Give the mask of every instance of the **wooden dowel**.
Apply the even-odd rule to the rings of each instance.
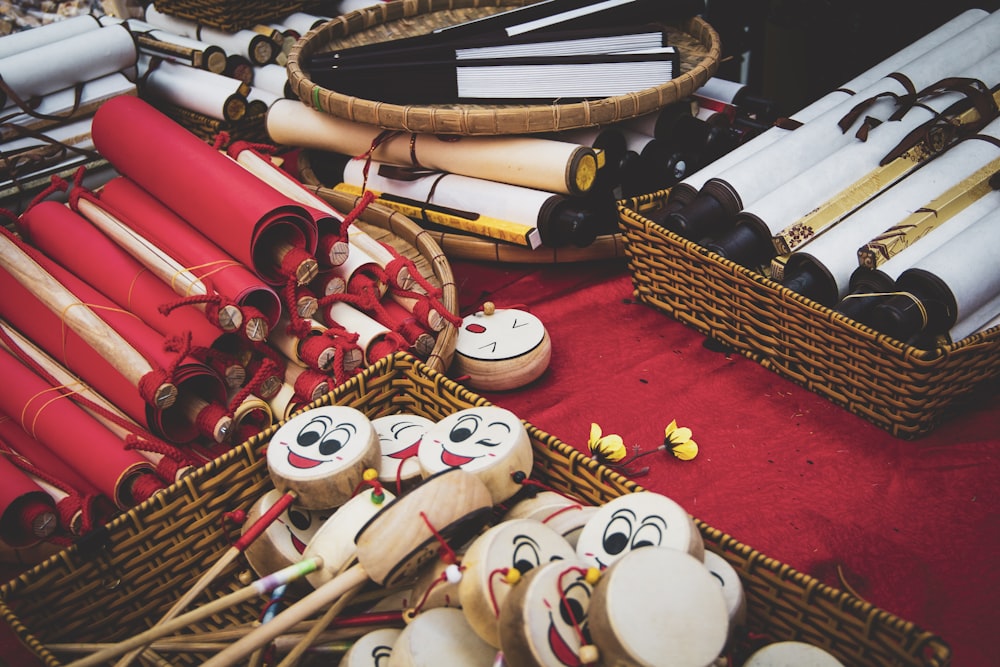
[[[208,294],[208,290],[200,279],[159,248],[133,230],[129,226],[95,203],[82,197],[77,200],[77,210],[95,226],[103,232],[124,250],[174,290],[181,297],[196,295],[200,296]],[[219,309],[217,325],[224,331],[230,332],[239,330],[243,322],[243,314],[238,306],[227,304]],[[205,304],[195,304],[200,309],[204,312]]]
[[[296,580],[317,569],[322,565],[322,558],[311,558],[292,565],[280,571],[257,580],[241,589],[206,604],[196,609],[168,620],[130,638],[69,664],[68,667],[85,667],[98,665],[132,650],[146,645],[157,639],[175,632],[197,621],[269,592],[278,586]]]
[[[138,387],[145,376],[154,370],[150,363],[125,339],[22,250],[7,235],[0,235],[0,261],[11,275],[65,323],[124,376],[132,386]],[[173,405],[177,397],[177,389],[172,383],[164,382],[154,392],[153,401],[156,408],[165,409]]]

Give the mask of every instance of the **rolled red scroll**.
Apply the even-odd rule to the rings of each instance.
[[[35,544],[52,535],[58,525],[55,502],[31,477],[21,469],[4,453],[0,453],[0,538],[11,547],[22,547]]]
[[[164,312],[160,307],[175,303],[180,299],[169,285],[157,277],[123,249],[112,241],[86,219],[63,204],[52,201],[43,201],[29,208],[18,218],[18,229],[29,243],[125,309],[141,318],[144,322],[165,336],[190,332],[194,346],[212,347],[223,332],[192,306],[184,306]]]
[[[29,257],[67,297],[67,304],[60,313],[42,301],[38,288],[28,289],[5,265],[0,272],[0,290],[5,296],[0,302],[0,315],[52,357],[94,388],[134,420],[145,425],[155,434],[172,443],[188,442],[198,437],[200,424],[190,415],[190,397],[200,397],[205,400],[225,402],[225,384],[209,367],[179,351],[167,351],[162,335],[38,251],[25,246],[24,255]],[[138,371],[126,369],[114,356],[119,350],[106,354],[82,333],[66,325],[67,316],[85,310],[93,324],[102,327],[119,338],[122,346],[133,352],[128,361],[138,364],[145,362],[146,373],[137,378]],[[146,385],[158,379],[170,379],[162,385],[175,387],[176,397],[170,402],[159,402]]]
[[[0,374],[5,380],[6,389],[0,393],[0,410],[17,420],[23,429],[46,446],[124,510],[146,499],[166,485],[155,474],[153,466],[139,454],[125,449],[123,441],[108,430],[74,403],[64,391],[52,386],[5,349],[0,354]]]
[[[11,417],[0,411],[0,453],[18,463],[53,500],[58,515],[59,529],[57,537],[63,536],[68,537],[81,535],[111,519],[118,510],[110,499],[101,494],[93,485],[36,439],[29,434]]]
[[[134,182],[272,285],[283,284],[293,277],[303,284],[315,276],[318,231],[314,219],[304,208],[270,187],[264,187],[258,178],[141,99],[120,97],[104,103],[93,116],[92,134],[95,147],[118,171]]]
[[[218,293],[231,299],[242,307],[253,307],[265,317],[267,328],[275,326],[281,313],[282,305],[278,294],[246,265],[238,261],[215,243],[130,179],[119,177],[106,183],[101,190],[99,203],[135,232],[168,255],[206,284],[211,284]],[[260,339],[265,339],[268,331],[263,331]]]

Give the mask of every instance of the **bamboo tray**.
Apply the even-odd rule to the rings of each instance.
[[[760,274],[721,257],[649,220],[642,214],[665,204],[669,189],[619,202],[619,213],[635,295],[640,301],[681,321],[740,354],[830,400],[902,439],[915,439],[933,430],[966,400],[978,386],[1000,376],[1000,325],[955,343],[929,350],[906,345],[798,294]]]
[[[0,615],[47,667],[63,665],[73,657],[54,653],[50,647],[67,642],[99,642],[120,640],[144,630],[161,617],[198,574],[208,569],[231,544],[233,529],[224,520],[225,513],[247,508],[271,487],[263,451],[277,424],[200,469],[96,532],[92,539],[64,550],[0,587]],[[846,665],[943,667],[950,664],[951,650],[943,639],[845,592],[830,587],[763,554],[695,518],[707,548],[723,556],[741,576],[748,602],[748,632],[769,640],[802,640],[826,648]],[[490,403],[410,356],[402,353],[383,359],[309,406],[336,404],[353,406],[372,418],[399,412],[417,413],[435,421],[458,410]],[[532,477],[560,492],[594,505],[643,488],[525,421],[535,454]],[[209,632],[256,619],[260,603],[249,603],[192,626],[191,631]],[[219,576],[202,597],[218,598],[242,586],[237,577],[247,566],[237,561]],[[208,658],[207,654],[190,653],[171,656],[174,664],[196,665]]]
[[[531,0],[394,0],[379,3],[339,16],[308,32],[292,47],[287,64],[291,90],[305,103],[333,116],[394,130],[456,135],[495,135],[552,132],[611,123],[652,112],[691,94],[705,83],[717,69],[721,53],[720,37],[709,24],[698,16],[681,25],[667,27],[670,43],[678,47],[681,58],[681,74],[665,84],[623,95],[568,104],[436,105],[397,105],[345,95],[319,86],[309,79],[300,64],[312,55],[337,48],[374,42],[424,33],[435,28],[494,13],[509,7],[531,4]]]

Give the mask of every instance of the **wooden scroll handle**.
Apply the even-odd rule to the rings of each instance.
[[[133,386],[142,387],[154,369],[147,360],[116,331],[46,271],[6,235],[0,234],[0,261],[16,280],[36,297],[89,345],[111,363]],[[177,388],[171,383],[164,379],[144,397],[158,409],[166,409],[173,405],[177,397]]]

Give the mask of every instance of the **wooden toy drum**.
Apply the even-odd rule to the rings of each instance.
[[[274,433],[268,445],[266,455],[269,474],[276,488],[283,493],[290,491],[296,492],[299,506],[311,509],[328,509],[338,507],[348,501],[364,481],[364,472],[369,469],[378,469],[381,459],[381,452],[376,432],[367,416],[359,410],[346,406],[320,406],[305,411],[291,418]]]
[[[721,654],[727,639],[729,627],[727,605],[717,581],[700,560],[681,550],[662,547],[646,547],[628,551],[607,568],[595,586],[588,613],[588,628],[599,653],[618,667],[704,667],[712,663]]]

